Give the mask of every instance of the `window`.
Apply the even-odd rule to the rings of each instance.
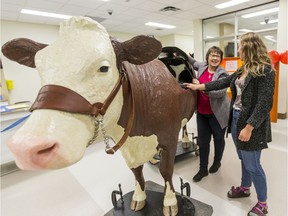
[[[220,16],[203,20],[203,27],[204,55],[210,47],[214,45],[218,46],[222,49],[224,53],[224,57],[237,57],[237,37],[242,34],[246,32],[251,31],[258,33],[262,38],[268,50],[276,50],[277,46],[277,28],[278,12],[279,2],[275,2],[268,4],[264,4],[260,6],[251,8]],[[264,14],[250,17],[247,18],[245,15],[265,10]],[[271,11],[266,11],[269,9]]]

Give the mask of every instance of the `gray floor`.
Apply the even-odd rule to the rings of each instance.
[[[123,193],[133,190],[134,181],[132,173],[126,166],[120,152],[113,156],[104,154],[104,143],[98,143],[88,148],[86,153],[82,160],[71,167],[59,170],[49,171],[36,171],[32,172],[24,171],[20,171],[1,177],[1,216],[102,216],[112,208],[112,203],[110,197],[112,191],[118,189],[118,184],[121,182]],[[192,178],[198,170],[199,158],[192,153],[176,158],[173,182],[177,191],[180,192],[180,177],[191,185],[191,197],[195,199],[213,206],[213,216],[244,216],[256,202],[256,195],[253,187],[252,194],[249,198],[234,200],[228,199],[226,195],[228,189],[233,185],[239,185],[240,181],[240,163],[237,158],[234,145],[230,136],[227,139],[226,146],[221,167],[217,173],[211,174],[200,182],[196,183],[192,182]],[[287,120],[278,120],[278,123],[273,123],[273,142],[269,144],[269,149],[263,151],[262,158],[262,164],[267,176],[268,182],[268,194],[269,216],[288,216],[287,206]],[[146,179],[162,185],[163,181],[158,171],[158,167],[147,163],[144,169],[144,175]],[[196,133],[195,123],[192,118],[188,125],[189,131]],[[212,163],[213,151],[213,147],[210,154]]]

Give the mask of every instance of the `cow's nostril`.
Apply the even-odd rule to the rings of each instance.
[[[52,152],[54,148],[55,149],[56,148],[56,144],[52,145],[51,147],[40,150],[36,153],[39,155],[46,154]]]

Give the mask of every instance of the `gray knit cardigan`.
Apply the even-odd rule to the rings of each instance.
[[[248,124],[252,125],[254,128],[250,140],[247,142],[243,142],[238,139],[236,145],[237,149],[241,150],[250,151],[261,150],[268,147],[267,143],[271,142],[272,138],[270,116],[270,110],[272,110],[275,81],[275,72],[271,67],[267,65],[264,70],[265,76],[252,77],[252,76],[249,72],[245,80],[241,98],[242,102],[242,109],[240,113],[237,125],[237,138],[239,135],[241,130]],[[230,112],[227,132],[231,134],[232,111],[234,102],[237,94],[236,90],[235,81],[239,74],[238,69],[236,72],[225,78],[213,82],[205,83],[205,87],[207,91],[215,90],[229,87],[230,85],[232,96],[230,107]]]

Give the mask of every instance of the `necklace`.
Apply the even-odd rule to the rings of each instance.
[[[208,69],[208,75],[209,73],[208,77],[210,80],[211,78],[214,74],[214,72],[210,72]]]
[[[214,71],[210,70],[209,71],[209,67],[207,70],[209,75],[208,76],[208,77],[210,80],[213,75],[214,75],[215,71],[213,70]]]

